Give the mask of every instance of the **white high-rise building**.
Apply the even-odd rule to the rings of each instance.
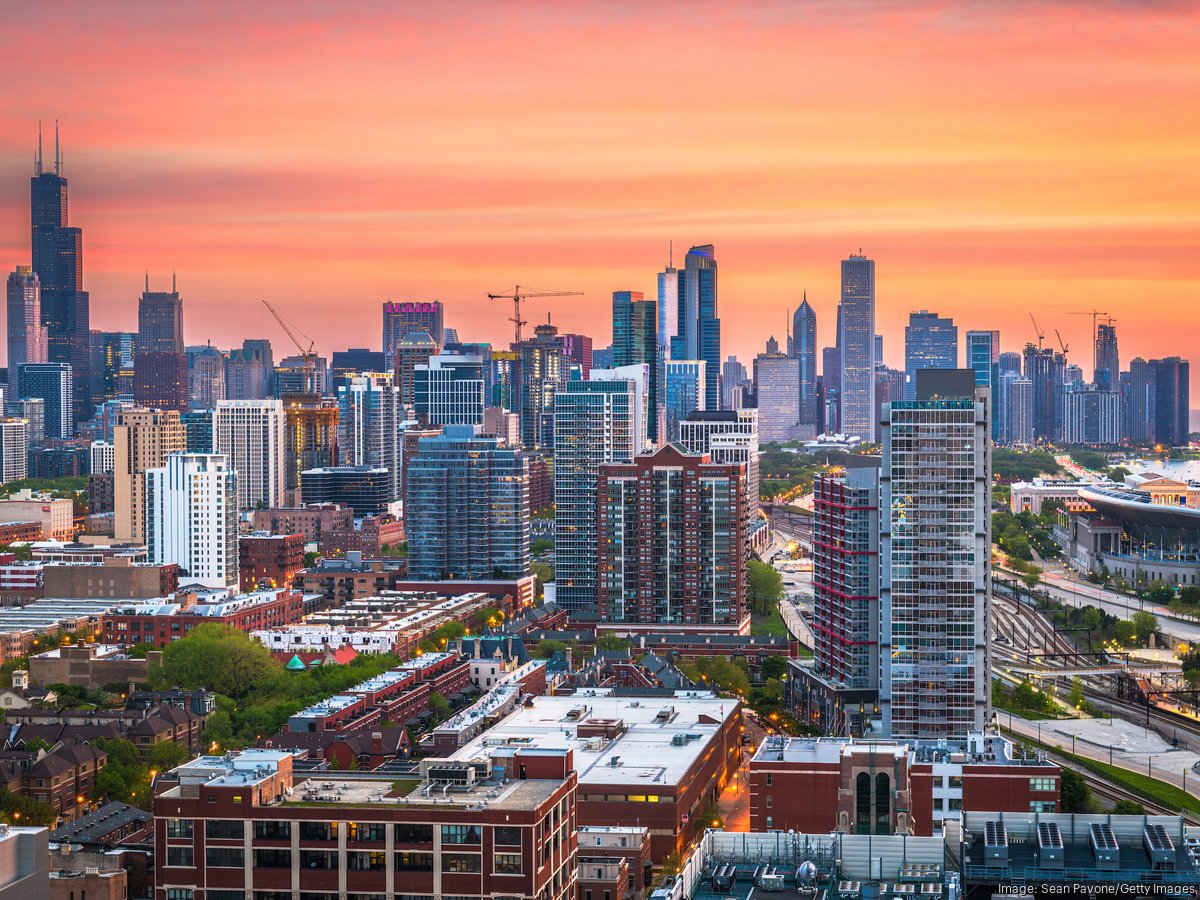
[[[989,615],[991,558],[991,467],[990,406],[987,388],[976,388],[973,369],[918,370],[915,400],[884,404],[882,415],[882,459],[879,502],[880,540],[879,652],[881,677],[880,700],[883,736],[895,739],[962,739],[967,732],[982,730],[988,720],[990,701]]]
[[[213,453],[226,456],[237,475],[238,507],[244,510],[282,505],[285,488],[285,460],[286,442],[285,415],[281,399],[263,400],[228,400],[219,402],[213,416]]]
[[[115,447],[111,442],[97,440],[90,443],[90,474],[113,474],[115,469]]]
[[[431,355],[427,365],[416,365],[414,372],[414,409],[419,420],[430,425],[446,425],[461,424],[480,425],[484,422],[485,396],[485,383],[482,358],[476,355],[452,354]]]
[[[28,452],[29,448],[28,427],[26,420],[18,418],[0,419],[0,484],[27,478]]]
[[[238,503],[237,478],[227,457],[220,454],[170,454],[164,467],[146,471],[146,533],[149,561],[156,564],[176,563],[180,568],[180,584],[196,583],[215,588],[236,587],[238,583]]]
[[[389,471],[389,502],[400,499],[402,440],[405,418],[398,388],[393,385],[391,373],[365,373],[344,379],[338,388],[338,434],[339,462],[343,465],[383,468]]]
[[[649,414],[652,408],[657,408],[658,404],[651,404],[649,394],[650,375],[648,364],[634,364],[605,369],[592,368],[589,380],[594,382],[605,381],[631,381],[635,386],[635,403],[633,431],[635,454],[650,448]]]
[[[760,496],[758,410],[752,408],[732,410],[697,410],[680,422],[679,443],[690,453],[709,454],[711,462],[719,464],[742,464],[746,466],[748,516],[752,523],[756,519],[761,505]]]

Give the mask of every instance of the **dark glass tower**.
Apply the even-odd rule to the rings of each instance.
[[[62,173],[62,160],[56,126],[54,171],[44,170],[40,135],[34,175],[31,180],[31,223],[32,267],[41,284],[41,315],[48,337],[48,357],[51,362],[70,364],[72,368],[75,420],[84,420],[91,417],[89,298],[83,287],[82,233],[80,228],[68,226],[68,181]]]
[[[656,300],[646,300],[640,291],[614,291],[613,296],[613,365],[617,367],[644,364],[649,368],[647,427],[649,440],[657,446],[660,440],[659,427],[665,390],[663,363],[658,345],[657,332],[658,311]]]
[[[805,291],[802,303],[794,312],[792,322],[792,335],[789,342],[789,355],[800,360],[800,424],[815,425],[817,421],[816,378],[816,361],[817,357],[816,336],[816,317],[815,312],[807,300]]]
[[[706,408],[710,410],[720,409],[721,322],[718,316],[717,262],[713,245],[700,245],[690,248],[686,256],[684,269],[676,271],[678,280],[677,299],[677,334],[671,339],[670,356],[675,360],[696,359],[706,361]]]

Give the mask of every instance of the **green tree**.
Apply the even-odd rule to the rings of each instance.
[[[1158,579],[1149,582],[1143,593],[1145,599],[1153,603],[1164,605],[1172,601],[1175,596],[1174,588],[1166,582]]]
[[[189,760],[191,755],[187,748],[180,744],[172,741],[165,741],[151,746],[146,753],[146,763],[149,768],[157,772],[165,772]]]
[[[1069,704],[1075,708],[1082,708],[1085,701],[1082,678],[1074,677],[1072,681],[1068,699]]]
[[[1027,571],[1022,576],[1022,580],[1026,587],[1031,591],[1037,588],[1041,580],[1041,570],[1035,567]]]
[[[1113,624],[1113,639],[1123,646],[1127,646],[1135,641],[1137,632],[1136,627],[1132,621],[1128,620],[1120,620]]]
[[[1195,605],[1200,604],[1200,586],[1194,585],[1187,585],[1182,587],[1179,592],[1179,599],[1184,603],[1190,605]]]
[[[1131,620],[1137,639],[1143,642],[1148,642],[1152,636],[1158,633],[1159,629],[1159,624],[1156,616],[1149,612],[1145,611],[1138,611],[1132,615]]]
[[[432,715],[435,724],[442,722],[449,716],[451,709],[451,705],[445,696],[438,692],[432,692],[428,698],[428,708]]]
[[[228,747],[234,736],[232,719],[229,713],[218,708],[208,715],[202,735],[202,739],[206,745],[216,744],[220,747]]]
[[[206,688],[233,698],[243,697],[264,681],[282,672],[282,665],[273,658],[267,648],[241,631],[222,625],[204,624],[197,627],[183,640],[172,642],[164,649],[160,680],[166,684],[190,689]]]
[[[616,651],[627,650],[632,647],[632,643],[628,640],[611,633],[603,633],[597,637],[595,645],[597,650],[608,651]]]
[[[1083,776],[1071,769],[1065,767],[1060,770],[1061,786],[1060,798],[1063,812],[1072,813],[1080,813],[1089,811],[1091,803],[1091,793]]]
[[[1119,800],[1115,802],[1112,810],[1113,814],[1122,815],[1146,815],[1147,811],[1143,805],[1134,801],[1128,800]]]
[[[760,668],[760,675],[762,679],[776,678],[780,678],[787,672],[787,661],[785,657],[777,655],[771,655],[762,661]]]
[[[320,557],[319,553],[315,551],[307,551],[304,555],[304,564],[305,568],[311,568],[315,566]]]
[[[768,615],[772,607],[776,606],[784,595],[782,575],[772,566],[757,560],[750,560],[747,566],[748,592],[752,612],[760,616]]]

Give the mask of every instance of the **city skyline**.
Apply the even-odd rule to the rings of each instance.
[[[902,363],[899,330],[910,311],[934,307],[966,329],[1000,329],[1004,350],[1016,350],[1033,337],[1029,311],[1048,332],[1058,327],[1079,363],[1090,369],[1090,321],[1067,312],[1095,307],[1116,316],[1125,358],[1186,352],[1200,334],[1200,323],[1180,320],[1170,347],[1159,348],[1141,309],[1182,313],[1196,288],[1194,126],[1175,115],[1197,86],[1189,54],[1198,19],[1189,8],[860,7],[847,17],[826,6],[722,11],[690,26],[678,47],[660,45],[661,26],[681,15],[678,5],[617,17],[601,9],[546,10],[511,4],[456,17],[453,11],[316,13],[277,18],[233,9],[219,27],[162,9],[114,27],[82,5],[53,15],[21,10],[11,18],[12,50],[0,65],[12,84],[56,41],[77,46],[50,76],[0,105],[0,249],[9,270],[29,263],[27,189],[39,117],[48,136],[60,118],[65,174],[72,180],[72,225],[82,227],[93,329],[131,329],[144,274],[177,270],[191,305],[188,340],[235,347],[245,335],[286,340],[257,301],[287,302],[285,313],[329,355],[376,332],[381,301],[441,299],[449,324],[475,340],[505,341],[508,309],[484,296],[515,282],[586,293],[576,301],[530,302],[526,317],[607,341],[606,307],[614,289],[654,293],[672,241],[678,266],[687,246],[712,242],[721,261],[722,353],[749,360],[807,292],[818,317],[818,345],[832,344],[839,260],[860,248],[879,265],[878,318],[890,366]],[[322,39],[335,27],[358,55],[330,57]],[[481,51],[503,45],[513,67]],[[723,99],[717,112],[697,99],[707,93]],[[395,35],[405,38],[406,53],[391,52]],[[1076,51],[1065,58],[1054,49],[1069,40]]]

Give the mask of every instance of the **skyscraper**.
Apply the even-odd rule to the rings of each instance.
[[[747,515],[753,529],[761,506],[760,499],[758,409],[728,409],[715,411],[703,410],[695,411],[681,422],[678,443],[690,454],[708,454],[711,461],[717,464],[740,464],[746,467],[747,493]]]
[[[1003,417],[999,402],[999,381],[1000,339],[998,330],[969,330],[966,335],[966,364],[975,371],[976,385],[990,389],[992,402],[992,440],[999,440]]]
[[[905,399],[913,399],[915,395],[915,374],[918,369],[958,368],[958,330],[952,319],[924,310],[910,313],[909,323],[905,328],[905,362],[906,382]]]
[[[599,381],[570,380],[555,398],[554,472],[556,597],[558,604],[569,611],[594,610],[597,596],[596,556],[597,550],[596,494],[599,468],[602,463],[631,461],[640,448],[635,443],[635,420],[640,399],[638,386],[628,378]]]
[[[1032,383],[1033,399],[1033,436],[1036,441],[1053,442],[1061,440],[1063,424],[1063,402],[1066,361],[1064,355],[1049,348],[1042,348],[1029,343],[1024,348],[1024,377]]]
[[[183,337],[183,303],[173,281],[171,292],[153,292],[149,290],[149,277],[147,274],[146,288],[138,303],[138,335],[134,365],[134,400],[137,405],[148,408],[183,410],[187,408],[189,384],[187,359]]]
[[[990,492],[991,488],[990,409],[986,391],[976,390],[974,371],[966,370],[918,370],[916,399],[889,403],[884,412],[880,490],[880,659],[882,663],[880,701],[884,734],[894,739],[960,738],[985,726],[990,703],[989,612],[991,557]]]
[[[795,441],[813,436],[811,426],[800,426],[800,395],[801,359],[778,353],[772,354],[766,353],[757,356],[754,362],[755,379],[758,415],[758,433],[760,441],[764,443]]]
[[[1130,368],[1132,409],[1130,414],[1131,430],[1130,438],[1135,443],[1176,447],[1187,443],[1189,431],[1189,362],[1175,357],[1147,361],[1139,357],[1132,360]]]
[[[443,304],[439,301],[407,302],[396,302],[388,301],[382,305],[382,346],[385,357],[385,363],[388,368],[393,368],[395,364],[395,351],[400,342],[413,332],[422,332],[429,335],[439,349],[444,345],[445,339],[443,318],[444,314]]]
[[[73,393],[74,381],[70,365],[66,363],[49,362],[45,363],[28,363],[18,366],[17,377],[21,392],[20,399],[41,399],[44,403],[45,437],[58,440],[68,440],[74,437],[74,414]]]
[[[748,628],[749,614],[746,605],[746,565],[748,553],[745,467],[715,464],[706,456],[685,454],[677,444],[667,444],[650,454],[639,456],[629,463],[602,463],[598,479],[598,614],[600,627],[610,626],[621,633],[642,630],[742,633]]]
[[[1064,400],[1064,441],[1069,444],[1098,445],[1114,445],[1121,441],[1120,393],[1091,385],[1067,385]]]
[[[415,372],[417,367],[428,365],[430,358],[440,353],[439,343],[427,332],[409,332],[398,341],[391,349],[392,368],[394,372],[394,383],[399,391],[400,401],[407,411],[413,406],[415,397]]]
[[[679,333],[679,285],[680,281],[679,270],[673,266],[673,260],[669,260],[669,265],[657,274],[657,335],[658,347],[664,358],[672,357],[671,342]]]
[[[226,360],[224,354],[209,344],[188,353],[189,373],[189,404],[198,409],[214,409],[218,401],[226,400]]]
[[[482,425],[485,404],[484,362],[479,356],[443,353],[429,358],[427,364],[417,366],[414,373],[414,411],[421,425]]]
[[[646,365],[648,376],[646,388],[648,400],[647,416],[648,424],[648,438],[652,444],[658,444],[662,438],[661,429],[664,420],[665,380],[663,369],[664,358],[658,346],[656,301],[645,300],[642,292],[628,291],[615,291],[612,298],[613,342],[613,367],[618,368],[633,365]]]
[[[805,676],[796,687],[802,694],[807,713],[816,715],[816,724],[826,733],[841,735],[863,735],[866,721],[873,715],[880,684],[879,622],[879,459],[874,457],[848,457],[844,473],[816,475],[813,485],[814,506],[813,529],[814,664],[811,676]]]
[[[841,302],[839,308],[839,336],[841,383],[839,393],[840,431],[870,442],[874,433],[874,409],[875,263],[863,255],[852,255],[841,263]]]
[[[282,505],[285,488],[285,456],[286,438],[283,402],[276,399],[259,400],[226,400],[218,403],[213,416],[213,440],[214,452],[227,458],[237,475],[238,506],[241,511]]]
[[[89,297],[83,286],[82,232],[80,228],[68,226],[68,181],[63,172],[63,157],[59,147],[56,124],[54,172],[44,170],[40,130],[35,172],[31,180],[32,271],[38,276],[41,293],[41,317],[47,333],[48,361],[69,364],[74,382],[72,387],[73,419],[81,421],[91,418]]]
[[[274,367],[272,349],[268,340],[260,339],[246,339],[240,349],[232,349],[228,355],[226,369],[226,395],[229,400],[256,400],[265,399],[271,396],[271,378]]]
[[[706,365],[703,360],[669,360],[665,362],[664,431],[664,440],[668,442],[679,440],[679,426],[681,421],[695,411],[705,409],[705,373]]]
[[[286,428],[285,461],[285,489],[287,505],[298,505],[301,482],[301,473],[307,470],[333,467],[337,460],[337,439],[338,409],[336,401],[310,393],[288,393],[282,397]]]
[[[27,421],[20,418],[0,418],[0,484],[27,478],[28,473],[29,438]]]
[[[817,376],[816,313],[808,303],[805,291],[801,305],[794,312],[792,322],[792,335],[789,342],[789,355],[800,360],[799,383],[799,424],[815,426],[817,421],[816,380]]]
[[[136,332],[120,332],[92,331],[90,335],[90,345],[92,388],[92,396],[98,404],[123,397],[132,403],[134,363],[138,337]]]
[[[532,450],[551,450],[553,446],[554,427],[553,423],[554,397],[567,381],[568,366],[562,340],[556,327],[550,324],[536,325],[534,338],[525,338],[518,346],[520,387],[518,415],[520,416],[522,440],[525,447]]]
[[[565,353],[571,366],[578,366],[581,378],[587,381],[593,364],[593,340],[590,336],[579,334],[567,333],[562,335]]]
[[[146,471],[145,533],[149,561],[159,565],[173,563],[179,566],[181,582],[198,583],[211,588],[232,588],[238,585],[238,509],[236,475],[227,459],[220,455],[173,453],[166,457],[164,466]]]
[[[46,332],[42,324],[41,311],[41,291],[38,277],[29,266],[18,266],[7,278],[7,337],[8,397],[14,399],[20,397],[19,372],[20,366],[26,363],[42,363],[48,361],[48,348]]]
[[[1117,389],[1120,372],[1120,364],[1116,329],[1111,320],[1107,323],[1101,323],[1097,325],[1095,357],[1094,384],[1106,390],[1113,390]]]
[[[744,394],[750,383],[746,367],[735,356],[729,355],[722,368],[722,409],[739,409],[746,405]]]
[[[676,335],[671,344],[671,357],[677,359],[703,359],[706,363],[706,409],[718,409],[720,404],[719,381],[721,358],[721,322],[718,316],[718,270],[713,244],[691,247],[686,255],[684,270],[678,271],[677,294],[678,323]]]
[[[114,433],[114,533],[117,542],[145,543],[146,506],[145,473],[150,469],[163,467],[169,454],[184,452],[185,446],[185,433],[178,411],[139,409],[129,409],[118,412]]]
[[[416,457],[408,466],[406,475],[405,523],[409,549],[409,577],[417,580],[521,578],[529,574],[530,517],[529,494],[529,460],[523,451],[503,445],[495,438],[478,436],[474,426],[448,425],[441,435],[421,439]]]
[[[345,377],[338,387],[338,460],[340,464],[388,469],[391,477],[391,500],[401,499],[402,424],[405,420],[399,398],[399,390],[392,385],[391,375],[383,373],[366,373]]]

